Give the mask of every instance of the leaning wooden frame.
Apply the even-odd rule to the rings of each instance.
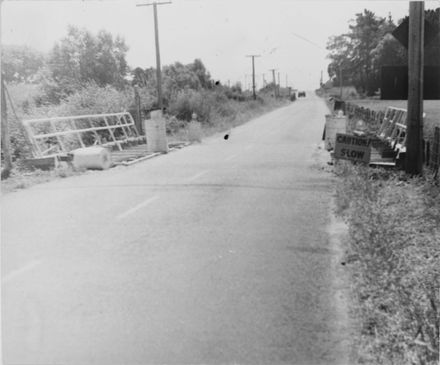
[[[381,126],[378,132],[378,137],[384,140],[392,141],[392,137],[395,132],[397,125],[402,126],[406,126],[406,119],[407,111],[406,109],[391,107],[387,107],[383,121]]]
[[[133,118],[129,112],[121,112],[120,113],[98,114],[46,118],[26,120],[22,122],[32,148],[32,152],[35,158],[52,157],[64,155],[78,148],[82,148],[99,145],[105,147],[111,147],[115,146],[122,151],[122,145],[128,142],[138,142],[144,137],[140,137]]]
[[[434,134],[434,138],[432,148],[432,153],[431,160],[429,165],[431,169],[432,169],[434,173],[434,177],[437,179],[438,177],[440,165],[440,127],[435,127]]]

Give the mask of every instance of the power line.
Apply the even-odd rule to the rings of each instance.
[[[291,34],[305,41],[322,50],[328,51],[316,43],[296,33],[292,32],[291,33]]]

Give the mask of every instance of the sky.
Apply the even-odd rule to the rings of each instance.
[[[322,70],[324,81],[328,80],[327,69],[328,63],[326,45],[328,37],[346,32],[350,21],[355,18],[355,14],[367,9],[372,11],[378,16],[387,17],[390,12],[395,21],[408,15],[409,2],[400,0],[338,0],[184,0],[172,0],[172,3],[158,6],[161,65],[179,62],[186,64],[197,58],[201,59],[213,78],[225,84],[240,82],[246,87],[250,86],[252,69],[251,58],[245,56],[252,54],[261,56],[255,58],[256,85],[261,88],[263,80],[272,81],[272,69],[276,69],[275,74],[277,79],[279,74],[281,85],[301,89],[309,90],[318,88]],[[69,24],[85,28],[95,33],[102,29],[123,37],[129,48],[127,59],[130,67],[156,67],[153,6],[135,6],[151,2],[150,0],[54,0],[50,1],[28,0],[3,0],[1,15],[1,32],[2,44],[27,45],[41,51],[48,52],[58,40],[65,36]],[[425,9],[434,9],[440,6],[440,0],[425,1]]]

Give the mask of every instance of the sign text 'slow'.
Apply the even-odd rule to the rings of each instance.
[[[371,140],[367,138],[350,135],[342,134],[337,133],[336,137],[336,141],[334,153],[334,157],[337,159],[343,159],[361,162],[369,163],[370,159],[371,149]]]

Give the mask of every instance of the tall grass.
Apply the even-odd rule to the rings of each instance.
[[[378,170],[373,170],[341,162],[337,168],[337,173],[341,180],[337,190],[338,212],[345,217],[349,225],[350,243],[347,258],[354,281],[354,292],[356,296],[355,310],[359,323],[360,362],[376,364],[439,364],[440,292],[440,189],[431,182],[421,178],[407,178],[403,174]]]
[[[23,159],[32,157],[25,133],[20,122],[25,119],[107,113],[136,110],[134,94],[134,89],[129,86],[122,90],[118,90],[111,86],[101,87],[92,82],[64,99],[58,104],[44,105],[38,102],[41,97],[41,90],[35,85],[16,84],[10,86],[11,96],[15,106],[17,117],[12,113],[8,113],[12,152],[14,160],[18,166]],[[255,116],[280,105],[284,104],[286,100],[280,101],[269,97],[255,101],[247,98],[240,92],[226,87],[220,86],[213,89],[202,89],[198,90],[186,89],[175,94],[167,103],[167,131],[175,137],[185,137],[185,130],[193,112],[197,114],[198,120],[202,123],[204,135],[207,135],[230,128],[243,123]],[[148,111],[154,108],[156,104],[156,98],[153,92],[147,88],[140,89],[142,115],[146,116]]]

